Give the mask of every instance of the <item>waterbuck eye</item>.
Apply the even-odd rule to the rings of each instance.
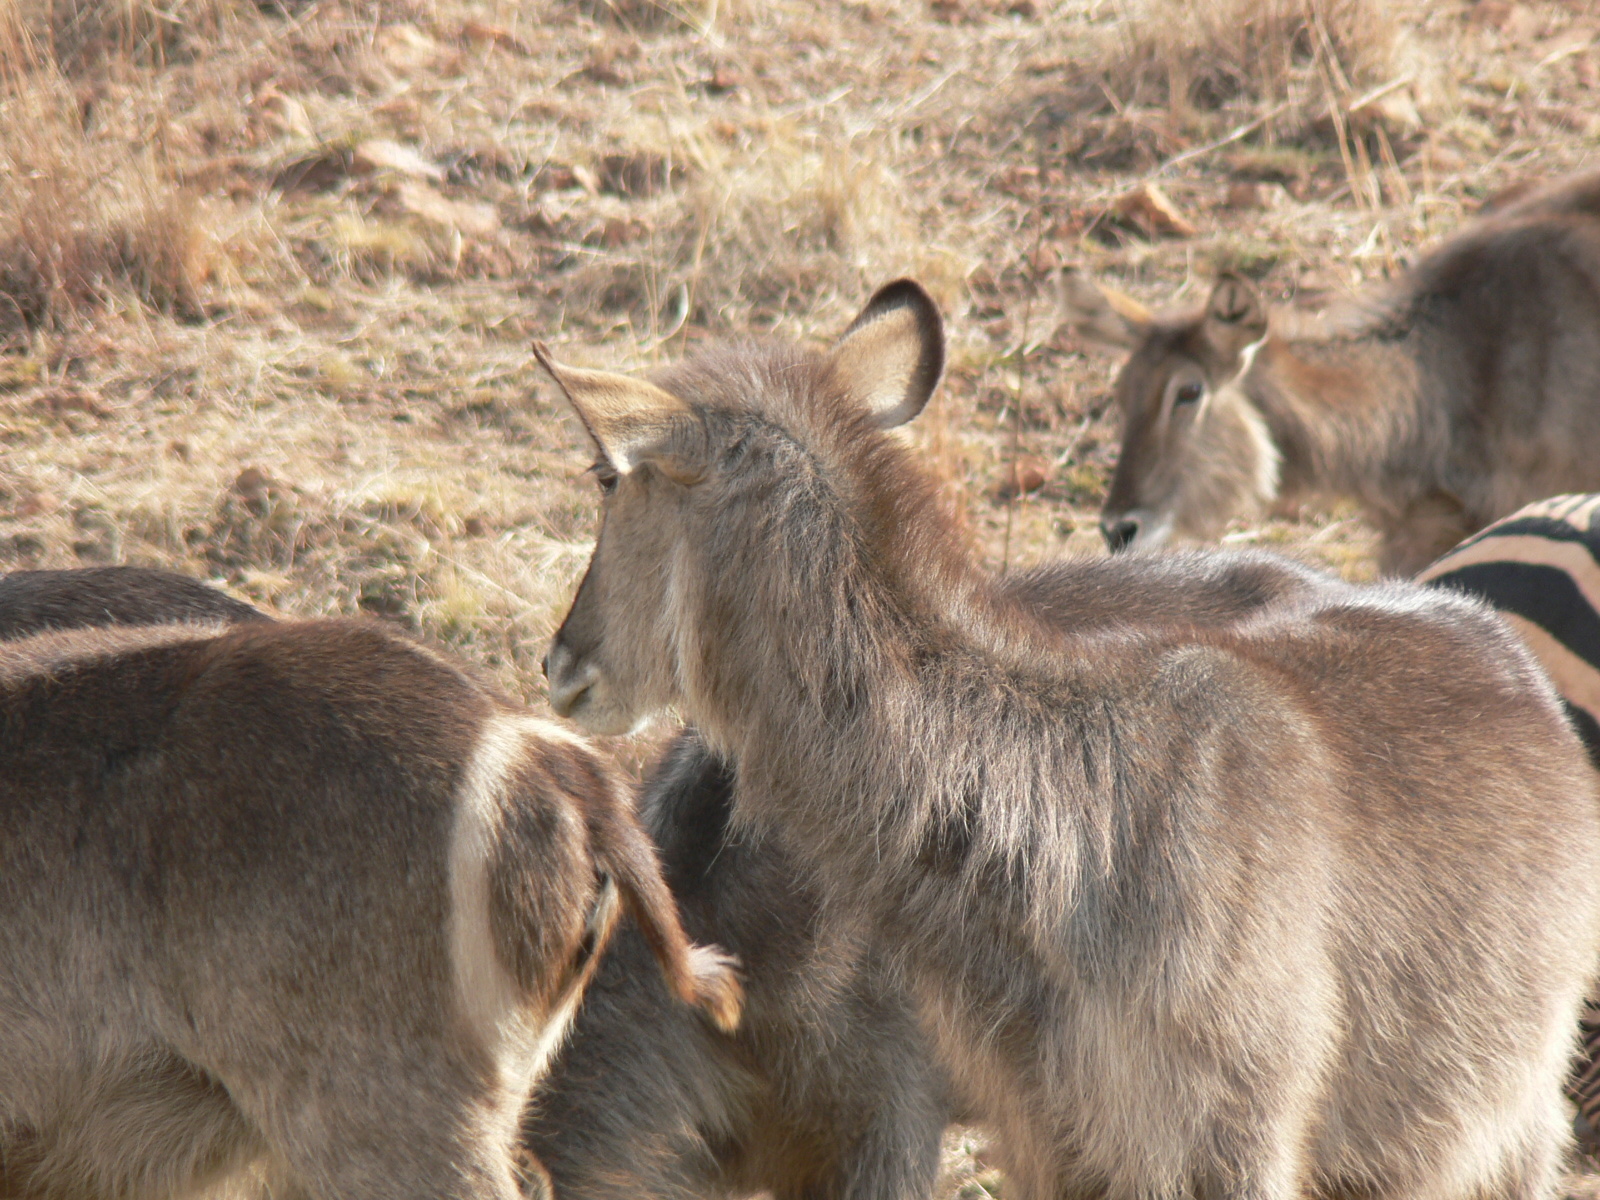
[[[1200,400],[1204,392],[1203,384],[1191,381],[1178,386],[1174,395],[1174,405],[1194,404]]]
[[[588,473],[594,476],[603,494],[609,495],[615,490],[619,477],[617,472],[608,462],[598,461],[589,468]]]

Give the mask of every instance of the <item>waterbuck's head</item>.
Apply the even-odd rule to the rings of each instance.
[[[552,707],[596,733],[624,733],[694,690],[698,696],[717,686],[700,677],[710,640],[748,659],[768,652],[739,616],[748,607],[800,621],[814,600],[776,582],[786,573],[768,569],[776,562],[801,562],[800,573],[815,573],[827,547],[795,532],[820,530],[839,509],[850,508],[858,542],[884,542],[897,523],[896,502],[866,498],[857,481],[882,474],[904,449],[884,432],[915,418],[928,401],[943,368],[943,326],[934,303],[916,283],[902,279],[879,290],[830,351],[818,352],[779,342],[716,347],[645,379],[558,364],[540,344],[534,353],[576,412],[596,454],[593,471],[602,493],[600,532],[585,576],[545,659]],[[738,699],[721,694],[719,704],[737,707]]]
[[[1234,517],[1251,514],[1277,497],[1279,456],[1260,414],[1241,386],[1267,333],[1267,316],[1253,287],[1231,274],[1219,278],[1203,311],[1158,319],[1132,299],[1099,286],[1069,268],[1060,275],[1060,296],[1065,322],[1085,341],[1131,351],[1115,385],[1122,420],[1120,457],[1101,516],[1101,531],[1111,551],[1160,545],[1175,537],[1214,539]]]

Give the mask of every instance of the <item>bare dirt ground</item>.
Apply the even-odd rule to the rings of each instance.
[[[1077,263],[1154,306],[1199,302],[1218,268],[1247,272],[1280,304],[1315,305],[1392,273],[1502,189],[1587,166],[1600,133],[1600,13],[1587,4],[1346,0],[597,0],[0,0],[0,569],[119,562],[171,565],[293,614],[368,612],[404,623],[476,660],[516,694],[539,701],[538,656],[587,556],[595,507],[584,448],[527,354],[535,336],[575,362],[640,369],[731,333],[829,340],[877,284],[907,273],[929,286],[948,317],[951,369],[918,434],[997,565],[1100,551],[1093,518],[1115,457],[1107,361],[1058,331],[1050,279],[1059,263]],[[1268,544],[1357,578],[1371,577],[1370,535],[1345,512],[1235,529],[1230,540]],[[972,1138],[953,1138],[946,1194],[978,1197],[1001,1189]]]

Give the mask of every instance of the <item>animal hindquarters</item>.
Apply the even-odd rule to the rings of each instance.
[[[216,630],[181,627],[51,634],[0,645],[0,1160],[9,1193],[133,1197],[179,1192],[256,1159],[314,1197],[513,1197],[513,1122],[530,1066],[568,1013],[583,979],[581,942],[600,889],[589,857],[584,816],[559,787],[528,788],[520,754],[505,755],[501,785],[482,781],[476,835],[489,862],[508,843],[526,857],[521,873],[491,865],[478,889],[461,885],[464,788],[498,708],[492,697],[432,655],[370,626],[332,622]],[[501,975],[490,1021],[480,993],[462,988],[478,969]],[[487,931],[490,962],[470,961],[463,926]]]

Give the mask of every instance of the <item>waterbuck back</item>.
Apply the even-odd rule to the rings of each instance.
[[[1600,488],[1600,261],[1600,177],[1600,171],[1559,183],[1494,210],[1426,255],[1403,278],[1317,320],[1268,313],[1250,283],[1224,275],[1200,310],[1158,316],[1070,271],[1060,277],[1064,320],[1086,339],[1130,352],[1115,387],[1122,423],[1120,459],[1101,515],[1109,547],[1159,546],[1172,537],[1213,538],[1234,518],[1254,516],[1277,504],[1352,499],[1382,534],[1381,567],[1408,576],[1490,521],[1549,494]]]
[[[26,570],[0,576],[0,639],[12,639],[52,630],[164,624],[206,620],[228,624],[271,621],[270,617],[256,608],[198,580],[166,570],[128,566],[113,566],[58,570]]]
[[[1600,494],[1559,496],[1530,505],[1492,525],[1426,568],[1418,580],[1475,597],[1493,605],[1521,636],[1555,684],[1570,722],[1582,739],[1594,764],[1600,768],[1600,523]],[[1582,1049],[1566,1090],[1576,1107],[1574,1128],[1581,1146],[1592,1156],[1600,1152],[1600,1003],[1591,994],[1580,1021]]]
[[[713,348],[646,381],[539,358],[576,411],[597,454],[603,518],[592,561],[547,657],[553,706],[595,730],[622,731],[666,706],[683,712],[737,772],[732,827],[770,830],[833,905],[890,945],[956,1091],[999,1136],[1012,1189],[1030,1200],[1077,1192],[1282,1198],[1355,1191],[1374,1197],[1549,1196],[1568,1133],[1560,1096],[1578,1013],[1600,946],[1600,812],[1591,770],[1543,675],[1504,624],[1476,602],[1402,583],[1364,590],[1292,567],[1264,588],[1262,558],[1207,554],[1185,561],[1196,578],[1238,576],[1243,605],[1139,604],[1174,568],[1146,555],[1123,555],[1092,567],[1081,622],[1027,613],[971,552],[913,452],[889,430],[915,416],[931,394],[944,348],[937,311],[922,290],[903,280],[877,294],[829,353],[776,343]]]
[[[64,630],[0,643],[0,1194],[150,1197],[187,1191],[254,1166],[297,1195],[515,1197],[512,1157],[519,1110],[565,1028],[612,923],[618,893],[653,935],[674,991],[731,1021],[738,991],[722,958],[687,945],[646,840],[608,770],[578,739],[509,705],[438,656],[366,622],[247,623]]]

